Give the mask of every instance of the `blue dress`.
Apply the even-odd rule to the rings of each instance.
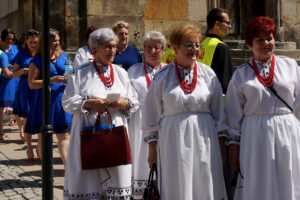
[[[1,74],[0,93],[0,107],[8,107],[8,106],[12,107],[15,98],[15,94],[17,90],[17,87],[19,80],[18,78],[6,78],[4,75],[4,73]],[[15,63],[15,57],[18,52],[18,49],[16,45],[11,45],[11,47],[9,51],[7,52],[2,49],[0,49],[2,52],[3,50],[2,54],[4,54],[7,56],[9,65],[12,65]],[[6,66],[2,66],[1,64],[1,68],[5,68],[10,66],[8,65]],[[9,71],[13,71],[13,69],[9,69]]]
[[[51,122],[53,125],[53,129],[55,133],[64,133],[70,130],[72,120],[72,116],[64,111],[62,107],[61,100],[66,85],[62,83],[52,83],[50,87],[51,89],[51,112],[52,118]],[[30,109],[28,118],[26,124],[25,128],[25,132],[33,134],[40,133],[40,129],[42,124],[43,114],[43,108],[42,89],[36,89],[32,91],[30,103]],[[64,53],[53,62],[50,62],[50,76],[53,77],[59,75],[64,75],[65,69],[66,58],[66,54]],[[37,67],[40,71],[40,75],[39,79],[42,79],[42,58],[39,54],[33,57],[32,61]]]
[[[27,117],[27,116],[29,112],[29,98],[31,95],[31,91],[28,84],[28,75],[22,75],[19,80],[18,88],[16,93],[15,100],[13,106],[13,114],[15,114],[21,117]],[[29,68],[30,63],[32,59],[32,56],[27,53],[26,50],[20,50],[16,56],[15,59],[15,63],[19,65],[20,69]]]
[[[118,65],[122,65],[122,69],[123,67],[126,71],[134,64],[143,62],[142,61],[142,57],[138,49],[137,48],[130,45],[128,45],[128,47],[124,50],[126,51],[121,52],[117,52],[114,59],[113,63]]]

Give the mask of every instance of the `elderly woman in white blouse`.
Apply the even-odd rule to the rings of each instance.
[[[207,200],[226,199],[225,187],[223,177],[221,152],[220,152],[218,136],[222,142],[223,133],[227,128],[222,99],[222,88],[213,70],[206,65],[196,62],[200,52],[200,48],[201,34],[198,28],[191,24],[187,24],[176,27],[172,32],[170,36],[170,42],[176,54],[176,60],[172,63],[163,67],[156,75],[150,86],[146,96],[142,112],[143,116],[143,132],[147,135],[145,139],[149,144],[149,155],[148,160],[150,168],[154,162],[157,162],[159,173],[159,187],[162,200]]]
[[[80,151],[80,132],[83,126],[93,126],[95,122],[97,115],[103,113],[104,109],[108,109],[111,115],[113,124],[117,126],[123,125],[127,126],[127,117],[138,108],[138,103],[136,95],[132,87],[126,71],[116,65],[111,64],[116,53],[116,46],[119,39],[110,28],[101,28],[90,34],[89,41],[89,45],[93,52],[95,57],[94,61],[80,66],[77,70],[74,76],[71,77],[65,90],[62,102],[64,109],[68,112],[74,115],[68,156],[64,189],[64,199],[70,199],[74,198],[85,199],[130,199],[131,193],[131,164],[118,166],[109,168],[89,170],[82,170],[81,166]],[[106,102],[106,96],[111,93],[120,93],[120,98],[113,103]],[[105,120],[103,115],[100,120]]]
[[[132,180],[133,188],[133,199],[141,199],[145,188],[146,187],[149,174],[149,169],[147,160],[148,154],[148,146],[146,142],[143,137],[141,128],[142,118],[142,107],[148,105],[144,105],[144,101],[149,87],[155,75],[164,65],[161,61],[164,51],[166,47],[166,40],[163,34],[159,32],[155,31],[150,31],[145,34],[142,41],[143,41],[145,62],[136,64],[130,67],[128,71],[128,75],[130,79],[133,86],[138,94],[138,98],[140,105],[140,109],[131,116],[129,123],[129,131],[130,143],[132,152],[133,164]]]

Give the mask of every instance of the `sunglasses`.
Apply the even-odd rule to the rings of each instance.
[[[127,29],[129,27],[123,24],[117,24],[117,27],[120,28],[126,28]]]
[[[28,31],[26,34],[27,38],[29,36],[39,35],[39,32],[37,31]]]
[[[182,45],[188,49],[190,50],[194,48],[196,49],[200,49],[201,47],[200,43],[183,43],[180,45]]]

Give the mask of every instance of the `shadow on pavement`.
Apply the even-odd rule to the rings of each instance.
[[[41,184],[39,184],[39,182],[35,180],[29,180],[31,181],[16,179],[8,179],[4,180],[1,180],[0,183],[0,191],[1,191],[12,188],[12,189],[19,188],[41,188]]]

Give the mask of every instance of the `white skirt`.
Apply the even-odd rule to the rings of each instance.
[[[300,198],[300,126],[298,121],[293,114],[284,114],[280,115],[272,115],[248,116],[243,119],[240,147],[240,166],[243,179],[239,177],[235,194],[235,199],[238,200],[299,200]]]
[[[72,133],[70,134],[70,138],[66,168],[66,172],[64,186],[64,200],[75,200],[89,199],[87,200],[96,199],[130,199],[131,193],[131,164],[118,166],[109,168],[88,170],[82,170],[81,165],[80,140],[80,136],[81,124],[82,118],[76,118],[79,116],[75,116],[73,119]]]
[[[149,173],[150,171],[148,163],[148,143],[145,142],[143,138],[144,138],[142,133],[141,126],[142,116],[141,111],[139,108],[131,117],[129,121],[128,128],[129,126],[128,132],[130,143],[131,150],[132,154],[132,195],[134,199],[143,199],[144,188],[145,189],[147,185]]]
[[[210,114],[198,113],[187,113],[179,115],[165,117],[161,120],[158,143],[159,159],[158,163],[159,173],[159,181],[161,197],[162,200],[216,200],[227,199],[224,182],[222,167],[222,162],[218,139],[213,119]]]

